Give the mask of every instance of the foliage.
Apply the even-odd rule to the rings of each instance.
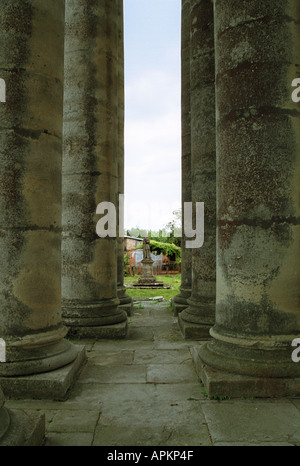
[[[148,237],[158,242],[165,243],[174,244],[180,248],[181,246],[181,237],[170,236],[166,236],[162,234],[161,233],[161,229],[158,236],[150,235]]]
[[[181,248],[175,244],[173,243],[159,241],[152,239],[150,239],[150,249],[152,253],[156,252],[159,254],[163,253],[161,254],[167,255],[170,259],[179,260],[181,259]],[[135,249],[139,249],[143,248],[143,244],[141,244]]]
[[[131,228],[126,230],[126,235],[129,236],[139,238],[143,238],[147,236],[148,235],[148,231],[144,229],[137,226],[133,228]]]
[[[177,209],[172,212],[173,218],[165,225],[157,231],[149,230],[144,229],[137,226],[133,228],[127,229],[126,234],[133,237],[142,238],[148,237],[159,242],[175,244],[180,247],[181,245],[181,227],[182,223],[181,216],[181,209]]]
[[[128,266],[129,264],[129,256],[128,251],[124,256],[124,267]]]
[[[169,236],[175,240],[176,237],[175,245],[176,244],[181,245],[181,241],[182,231],[181,232],[182,226],[182,216],[181,207],[180,209],[174,210],[172,214],[173,214],[173,216],[172,220],[167,223],[164,228],[170,234]]]

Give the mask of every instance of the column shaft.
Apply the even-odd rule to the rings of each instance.
[[[124,51],[123,0],[118,0],[118,82],[118,191],[119,195],[124,195],[124,115]],[[118,235],[117,246],[117,283],[118,297],[120,301],[120,306],[130,317],[133,307],[133,301],[131,297],[126,294],[126,290],[124,284],[124,239],[123,235],[124,227],[124,220],[122,216],[118,215],[118,227],[121,227],[122,233],[120,236],[119,232],[120,228],[118,228],[117,235]],[[120,209],[120,204],[119,207],[118,213]]]
[[[182,130],[181,141],[181,169],[182,191],[182,219],[184,211],[184,203],[192,201],[191,188],[191,139],[190,116],[190,24],[190,0],[182,0],[181,27],[181,126]],[[187,300],[190,296],[191,292],[191,276],[192,250],[185,247],[186,238],[183,229],[182,233],[181,256],[181,280],[180,293],[173,298],[172,305],[175,316],[188,306]]]
[[[215,95],[214,30],[213,7],[211,0],[191,0],[190,25],[191,32],[190,55],[190,85],[191,107],[191,171],[193,208],[195,209],[196,202],[204,202],[205,213],[204,218],[204,243],[202,247],[192,248],[192,292],[188,302],[188,307],[180,314],[179,321],[180,327],[185,338],[207,338],[210,327],[214,324],[215,312],[216,278],[215,266],[216,262],[216,172]]]
[[[102,0],[95,2],[84,0],[66,0],[65,69],[64,132],[63,171],[63,286],[62,290],[63,302],[63,319],[70,329],[70,333],[92,337],[125,337],[127,326],[127,314],[118,308],[119,302],[117,295],[117,237],[98,237],[96,233],[96,225],[100,218],[96,213],[97,205],[103,202],[109,202],[117,209],[118,201],[118,0]]]
[[[224,389],[234,390],[235,394],[247,394],[247,385],[244,379],[230,378],[232,373],[249,377],[248,394],[270,396],[299,393],[300,365],[292,362],[292,340],[300,334],[299,284],[300,280],[299,172],[300,162],[300,114],[298,106],[291,99],[291,82],[297,75],[300,59],[300,28],[299,5],[297,1],[237,2],[230,0],[216,0],[217,101],[218,203],[217,305],[216,323],[211,332],[213,340],[200,349],[201,367],[205,363],[224,372]]]
[[[0,376],[18,376],[53,370],[72,362],[77,356],[77,348],[64,338],[68,330],[62,326],[61,311],[61,181],[63,78],[64,1],[44,2],[35,0],[21,1],[2,1],[0,15],[1,37],[0,62],[1,78],[5,79],[7,91],[6,103],[0,105],[0,247],[1,261],[0,284],[0,337],[6,342],[6,362],[0,363]]]

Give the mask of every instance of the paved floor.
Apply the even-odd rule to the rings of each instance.
[[[30,400],[20,401],[7,400],[6,407],[21,407],[31,411],[37,410],[46,413],[46,446],[178,446],[247,445],[300,445],[300,399],[260,400],[208,400],[204,388],[197,378],[189,349],[198,342],[184,341],[168,303],[147,302],[135,303],[134,314],[129,320],[129,330],[127,339],[116,341],[80,341],[86,345],[88,360],[67,401],[62,402]]]

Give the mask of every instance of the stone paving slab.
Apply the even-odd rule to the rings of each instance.
[[[211,400],[207,402],[201,402],[202,409],[213,441],[216,444],[226,443],[231,444],[237,441],[245,445],[267,443],[283,443],[292,445],[299,444],[300,438],[300,412],[290,400],[244,400],[224,401],[220,402]]]
[[[86,365],[81,374],[78,380],[82,383],[93,383],[106,384],[104,383],[112,384],[123,383],[121,384],[132,383],[146,383],[146,366],[142,365],[134,365],[128,366],[120,365],[108,366],[90,365]]]
[[[145,364],[149,363],[154,364],[179,364],[183,363],[188,360],[192,361],[191,360],[191,355],[188,348],[182,348],[184,349],[170,350],[157,350],[159,349],[149,350],[150,349],[136,351],[134,352],[133,363],[136,364]]]
[[[80,405],[88,399],[90,404],[100,408],[104,404],[109,402],[118,404],[134,400],[137,402],[145,401],[155,397],[157,393],[157,389],[154,384],[136,383],[106,383],[102,384],[96,383],[89,384],[83,383],[78,383],[74,389],[67,403],[72,405],[76,403]]]
[[[103,348],[96,347],[88,353],[88,358],[91,363],[95,365],[107,366],[111,366],[116,364],[119,365],[130,365],[133,363],[134,355],[135,354],[134,350],[130,350],[122,349],[117,352],[116,347],[114,351],[103,351]]]
[[[162,350],[177,350],[181,348],[189,348],[193,345],[191,344],[193,343],[185,341],[181,339],[177,338],[175,340],[169,339],[160,338],[160,339],[154,341],[153,346],[155,349]]]
[[[117,345],[115,340],[104,340],[100,342],[94,342],[92,347],[88,353],[87,352],[88,357],[93,354],[93,351],[98,351],[99,353],[104,352],[102,353],[115,352],[119,352],[127,350],[132,350],[133,351],[137,349],[140,350],[154,349],[156,344],[152,338],[144,340],[134,339],[126,339],[119,341]]]
[[[192,424],[196,430],[201,429],[206,423],[201,406],[197,401],[186,401],[184,400],[171,403],[157,398],[138,402],[134,400],[120,403],[113,402],[105,403],[102,408],[99,424],[108,426],[112,425],[128,427],[131,426],[138,426],[157,427],[166,426],[173,429],[180,429],[181,426],[187,426]]]
[[[45,412],[46,446],[147,446],[180,447],[248,445],[285,446],[295,445],[300,446],[300,399],[250,399],[214,400],[208,399],[192,359],[193,348],[200,344],[196,341],[184,341],[168,303],[143,303],[143,309],[135,309],[130,319],[134,324],[129,330],[129,338],[122,340],[97,340],[81,339],[75,342],[86,346],[87,361],[68,398],[64,401],[40,400],[7,400],[6,406],[25,409],[37,414]]]
[[[64,446],[75,447],[80,446],[84,447],[93,445],[94,433],[90,433],[80,432],[75,434],[73,433],[59,433],[49,432],[46,438],[45,446]]]
[[[142,426],[134,427],[130,426],[130,428],[122,426],[97,426],[93,446],[128,446],[137,447],[141,446],[166,445],[168,440],[170,437],[170,432],[164,428],[158,427],[140,427]]]
[[[191,382],[181,382],[183,383],[171,384],[159,384],[155,385],[155,392],[154,396],[158,398],[161,402],[166,403],[164,402],[173,403],[177,403],[181,401],[194,401],[205,400],[206,398],[203,392],[203,387],[199,383]]]
[[[148,326],[140,327],[140,328],[136,326],[129,326],[129,327],[126,339],[129,340],[140,340],[138,341],[148,340],[153,341],[154,339],[154,330],[152,327]]]
[[[101,411],[97,411],[93,409],[88,410],[86,409],[66,409],[62,410],[49,410],[47,414],[48,415],[46,419],[48,432],[64,433],[77,432],[89,432],[93,433],[97,424]]]
[[[182,427],[181,428],[180,433],[178,430],[166,427],[135,427],[131,428],[123,427],[101,426],[97,427],[93,445],[98,446],[133,446],[137,447],[142,446],[160,446],[164,447],[171,446],[177,447],[178,445],[185,446],[195,445],[200,446],[211,446],[211,442],[206,432],[202,432],[196,431],[191,425]]]
[[[133,445],[132,441],[135,439],[135,445],[176,445],[181,440],[187,442],[188,437],[190,444],[204,445],[210,445],[211,443],[205,420],[199,403],[194,401],[185,401],[169,402],[158,397],[153,399],[137,402],[134,400],[120,404],[114,403],[105,404],[101,413],[97,430],[98,435],[102,434],[104,438],[97,440],[103,445],[110,445],[109,441],[114,437],[107,437],[108,433],[113,434],[118,438],[121,434],[123,443]],[[161,438],[156,438],[159,432],[161,433]]]
[[[168,329],[170,326],[170,315],[168,316],[161,316],[160,314],[159,319],[156,319],[156,316],[149,316],[152,317],[146,316],[141,316],[137,318],[135,315],[133,318],[129,319],[129,325],[131,329],[138,327],[139,328],[147,327],[151,327],[152,329],[159,328],[163,326],[167,327]],[[174,318],[171,320],[172,326],[174,323],[177,328],[177,322]]]
[[[294,398],[293,400],[293,397],[290,401],[300,410],[300,398]]]
[[[163,340],[161,339],[176,341],[182,341],[182,337],[178,330],[178,323],[170,322],[170,324],[168,325],[163,325],[153,329],[154,336],[154,340]]]
[[[193,365],[191,361],[189,361],[183,364],[149,364],[146,369],[147,373],[146,378],[148,383],[156,383],[154,384],[163,383],[174,384],[178,383],[189,382],[195,381],[195,373]]]

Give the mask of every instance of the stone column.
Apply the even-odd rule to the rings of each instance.
[[[94,2],[87,0],[66,0],[65,63],[64,138],[63,165],[63,277],[62,281],[63,313],[64,322],[70,329],[70,334],[100,338],[125,337],[127,329],[127,314],[118,307],[119,301],[117,294],[117,231],[113,232],[115,236],[99,237],[96,232],[96,227],[99,217],[96,213],[97,205],[103,202],[110,202],[117,210],[118,200],[118,73],[118,0],[101,0]]]
[[[119,195],[124,195],[124,48],[123,5],[123,0],[118,0],[118,83],[118,191]],[[117,223],[119,227],[117,233],[118,237],[117,244],[117,283],[118,297],[120,301],[120,306],[129,316],[132,314],[133,306],[133,299],[127,294],[124,285],[124,220],[121,215],[118,215],[118,220],[121,224]],[[118,204],[119,208],[118,212],[123,209],[124,206]],[[123,230],[121,235],[119,230]]]
[[[1,38],[0,59],[1,78],[5,79],[7,92],[6,102],[0,105],[0,249],[1,261],[0,284],[0,336],[6,343],[6,362],[0,363],[1,384],[5,394],[10,396],[12,388],[17,386],[29,396],[32,394],[21,376],[51,371],[67,365],[78,357],[78,348],[65,339],[67,329],[62,325],[61,312],[61,166],[62,144],[63,71],[64,18],[64,1],[47,2],[35,0],[2,1],[0,15],[0,34]],[[47,384],[45,380],[41,395],[47,397]],[[33,386],[38,386],[38,379],[34,379]]]
[[[190,82],[191,108],[191,172],[193,209],[196,209],[196,202],[204,202],[204,243],[202,247],[192,248],[192,293],[188,301],[188,307],[179,315],[179,323],[183,336],[187,339],[200,339],[209,337],[209,328],[214,324],[215,314],[216,274],[215,270],[216,258],[216,186],[215,95],[214,39],[213,3],[209,0],[191,0],[191,8],[190,25],[191,29]]]
[[[0,446],[13,446],[17,447],[22,446],[42,446],[45,435],[45,415],[35,415],[32,413],[29,414],[20,409],[7,409],[5,406],[5,401],[3,393],[0,387]]]
[[[300,394],[300,365],[292,361],[292,340],[300,335],[300,311],[299,294],[300,272],[299,179],[300,171],[300,107],[291,100],[291,81],[299,75],[300,51],[300,13],[298,0],[263,2],[258,1],[236,2],[229,0],[216,0],[216,9],[217,101],[218,207],[217,301],[215,326],[211,330],[212,340],[201,348],[199,366],[209,395],[250,396],[279,396]]]
[[[181,129],[182,133],[181,138],[182,143],[181,154],[181,169],[182,191],[182,219],[184,214],[184,202],[192,202],[191,189],[191,145],[190,122],[190,0],[182,0],[181,27]],[[181,280],[180,293],[173,298],[172,303],[172,307],[174,311],[174,315],[177,315],[188,306],[187,300],[191,294],[191,277],[192,249],[185,247],[186,237],[182,228],[182,236],[181,249],[182,253],[181,262]]]

